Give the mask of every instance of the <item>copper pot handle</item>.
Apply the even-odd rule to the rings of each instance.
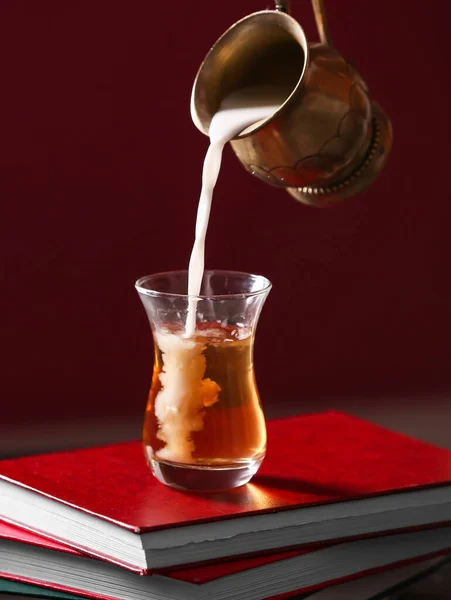
[[[315,20],[321,43],[330,46],[332,45],[327,23],[324,0],[312,0],[312,4]],[[275,9],[286,13],[290,15],[290,0],[275,0]]]
[[[325,45],[332,46],[331,40],[327,24],[326,13],[325,11],[324,0],[312,0],[312,6],[314,14],[315,20],[319,35],[321,43]]]

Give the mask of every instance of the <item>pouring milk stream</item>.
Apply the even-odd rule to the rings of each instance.
[[[184,331],[179,333],[156,332],[157,343],[164,357],[164,370],[159,376],[163,387],[155,399],[155,414],[159,423],[159,438],[165,441],[166,446],[157,453],[159,459],[185,463],[192,462],[193,443],[191,437],[192,432],[203,428],[204,388],[207,383],[211,398],[211,402],[215,402],[220,389],[216,382],[203,380],[205,371],[204,343],[196,339],[196,312],[204,271],[205,242],[214,188],[219,174],[223,149],[226,143],[251,126],[257,124],[272,115],[292,92],[285,87],[267,86],[245,88],[226,97],[211,122],[209,131],[210,143],[203,166],[202,187],[198,208],[194,242],[189,265],[188,284],[189,306]]]
[[[214,116],[211,122],[209,131],[210,143],[204,162],[202,180],[202,188],[198,207],[195,234],[195,240],[190,258],[188,280],[188,287],[189,303],[185,335],[190,338],[195,333],[197,297],[200,293],[204,270],[205,242],[211,207],[213,192],[220,170],[223,149],[226,143],[251,126],[271,116],[286,99],[290,92],[285,88],[269,86],[244,88],[230,95],[223,100],[218,111]]]

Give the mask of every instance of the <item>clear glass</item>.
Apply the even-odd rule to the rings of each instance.
[[[215,491],[233,488],[247,483],[257,471],[264,458],[266,446],[266,427],[254,373],[253,354],[255,330],[262,307],[272,286],[266,277],[231,271],[205,271],[200,296],[196,298],[196,328],[193,336],[187,336],[186,330],[189,302],[193,305],[193,298],[187,296],[188,282],[188,271],[176,271],[143,277],[135,283],[149,320],[154,340],[154,365],[143,430],[143,440],[147,462],[159,481],[180,489],[202,491]]]

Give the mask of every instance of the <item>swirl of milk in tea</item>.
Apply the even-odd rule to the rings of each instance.
[[[213,192],[220,170],[223,149],[226,143],[251,126],[255,125],[272,115],[291,93],[284,88],[266,86],[245,88],[226,97],[213,117],[209,129],[210,144],[203,164],[202,185],[197,214],[194,243],[189,263],[188,280],[189,303],[185,331],[180,333],[158,332],[156,340],[164,360],[163,372],[159,376],[163,388],[155,398],[155,414],[159,423],[158,437],[167,444],[155,454],[159,458],[177,462],[193,463],[192,454],[195,448],[190,433],[203,429],[204,409],[220,399],[220,388],[215,382],[205,378],[206,360],[204,355],[205,341],[196,340],[196,312],[204,271],[205,242],[210,214]],[[208,332],[202,331],[203,337]]]

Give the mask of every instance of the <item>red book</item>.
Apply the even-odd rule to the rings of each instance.
[[[83,550],[137,570],[156,569],[297,546],[451,522],[451,452],[385,429],[357,418],[334,412],[318,414],[268,422],[268,454],[260,470],[250,484],[226,493],[199,495],[180,492],[163,485],[153,477],[145,462],[141,442],[0,461],[0,517]]]
[[[268,598],[281,598],[322,588],[340,582],[349,581],[342,593],[360,587],[351,581],[366,574],[389,570],[435,557],[451,555],[451,526],[356,541],[245,559],[153,575],[142,576],[106,562],[87,557],[79,551],[5,523],[0,523],[0,577],[97,598],[112,600],[140,600],[144,598],[155,600],[203,600],[209,598],[220,598],[224,600],[262,600]],[[328,599],[337,600],[338,586]]]

